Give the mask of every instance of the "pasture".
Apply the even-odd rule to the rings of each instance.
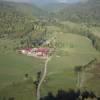
[[[62,44],[63,46],[56,45],[59,46],[56,48],[56,52],[53,57],[51,61],[49,62],[48,67],[48,73],[45,81],[43,85],[41,90],[43,94],[41,95],[46,95],[48,91],[53,91],[54,95],[57,91],[57,90],[62,89],[66,90],[70,88],[76,88],[77,76],[74,70],[75,66],[81,65],[85,65],[86,64],[95,58],[100,56],[100,55],[93,47],[91,41],[87,38],[82,36],[71,34],[60,34],[58,33],[56,37],[56,42],[59,42],[56,44]]]
[[[62,89],[66,90],[70,88],[76,88],[77,76],[74,70],[75,66],[81,65],[85,65],[86,64],[95,58],[99,58],[100,57],[100,53],[95,50],[97,49],[93,48],[92,43],[89,39],[83,36],[78,35],[69,33],[64,33],[60,30],[56,32],[53,32],[54,31],[52,28],[53,35],[52,33],[49,38],[52,36],[55,36],[55,41],[54,45],[56,46],[56,52],[54,53],[52,58],[48,65],[47,75],[45,80],[43,84],[42,85],[41,90],[42,96],[46,95],[49,91],[53,91],[54,95],[57,91],[57,90]],[[15,100],[28,100],[26,99],[30,98],[30,100],[36,100],[36,90],[33,84],[33,81],[35,81],[38,70],[39,71],[43,70],[44,66],[44,61],[39,59],[34,58],[19,54],[15,51],[13,49],[14,45],[16,48],[16,44],[19,45],[19,44],[20,43],[9,40],[0,40],[1,41],[0,44],[2,48],[0,51],[0,96],[3,97],[3,96],[8,97],[13,96],[17,99]],[[26,81],[25,78],[25,74],[28,73],[30,79]]]
[[[36,80],[37,72],[42,70],[44,66],[44,61],[42,60],[31,57],[26,56],[21,54],[18,54],[18,52],[13,50],[13,48],[18,44],[12,40],[2,39],[4,40],[0,40],[0,47],[1,45],[0,52],[0,95],[1,97],[5,96],[7,98],[11,96],[13,96],[18,100],[27,100],[27,98],[33,99],[33,96],[35,99],[35,91],[36,93],[33,82]],[[26,81],[25,78],[25,74],[28,74],[29,80]]]

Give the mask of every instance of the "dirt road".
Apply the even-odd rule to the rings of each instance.
[[[51,59],[51,57],[48,57],[45,62],[44,70],[43,75],[39,83],[37,90],[37,100],[40,100],[41,94],[41,86],[45,78],[47,73],[47,69],[48,63]]]

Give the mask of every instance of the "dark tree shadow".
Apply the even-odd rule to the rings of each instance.
[[[58,91],[56,95],[54,96],[52,92],[49,92],[47,96],[43,97],[42,96],[40,100],[85,100],[89,98],[91,99],[89,100],[94,100],[95,97],[95,100],[100,100],[100,98],[97,98],[95,94],[93,92],[87,91],[80,92],[80,90],[74,91],[76,90],[70,89],[69,91],[59,90]]]

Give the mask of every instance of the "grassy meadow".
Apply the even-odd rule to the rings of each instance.
[[[84,65],[91,61],[93,59],[100,56],[99,52],[96,51],[93,47],[91,41],[87,38],[86,37],[77,35],[71,34],[58,33],[56,38],[56,42],[59,42],[56,44],[59,44],[57,48],[55,49],[57,50],[52,59],[49,63],[48,66],[48,73],[46,79],[46,83],[45,81],[42,88],[43,94],[44,96],[47,92],[52,91],[53,91],[54,95],[57,91],[57,90],[61,89],[68,90],[70,88],[76,88],[77,76],[74,70],[75,66],[82,65]]]
[[[35,98],[36,96],[35,97],[36,94],[36,90],[33,83],[36,80],[37,72],[43,69],[44,65],[44,61],[42,60],[31,57],[26,56],[18,53],[18,51],[16,51],[12,48],[17,47],[15,46],[19,44],[19,43],[15,41],[7,39],[1,39],[0,42],[0,48],[1,46],[0,51],[0,95],[2,99],[5,96],[7,98],[12,96],[16,98],[18,100],[27,100],[28,98],[33,99],[34,96],[35,99],[33,100],[37,99]],[[29,76],[29,80],[25,80],[25,74],[28,74]]]
[[[55,37],[55,40],[53,41],[56,48],[55,53],[54,53],[52,58],[48,65],[47,75],[45,80],[43,84],[42,85],[41,90],[42,96],[46,95],[49,91],[53,91],[54,94],[60,89],[68,90],[70,88],[74,88],[76,89],[77,80],[77,76],[74,70],[75,66],[81,65],[85,65],[86,64],[95,58],[99,58],[100,57],[100,53],[93,47],[91,40],[83,36],[72,33],[62,32],[61,28],[54,26],[48,26],[49,32],[48,38],[51,39],[49,38]],[[36,77],[38,71],[43,70],[44,66],[44,61],[42,60],[31,57],[28,57],[24,55],[18,54],[18,52],[13,49],[16,45],[20,45],[19,44],[18,40],[13,40],[1,39],[0,46],[1,46],[0,53],[0,93],[1,97],[5,96],[6,98],[12,96],[16,98],[16,100],[26,100],[30,98],[30,100],[36,100],[36,90],[34,84],[33,86],[33,81],[35,81]],[[28,79],[30,80],[25,80],[25,74],[28,73],[30,78]],[[92,87],[92,85],[89,85],[89,82],[87,87]],[[95,85],[97,84],[92,84]]]

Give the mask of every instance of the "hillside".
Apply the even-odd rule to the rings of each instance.
[[[89,0],[88,2],[80,3],[82,2],[76,3],[54,3],[58,0],[43,0],[43,2],[40,0],[22,0],[22,2],[19,0],[11,0],[16,2],[11,2],[8,0],[8,2],[0,1],[0,100],[43,100],[38,98],[46,96],[51,91],[55,96],[60,88],[65,91],[67,91],[70,89],[75,89],[75,91],[78,89],[83,90],[92,91],[97,95],[95,96],[100,96],[100,85],[99,87],[100,81],[100,52],[100,22],[100,15],[99,11],[100,5],[100,0]],[[39,7],[35,5],[35,1],[39,3]],[[34,4],[29,4],[33,1]],[[26,3],[22,3],[26,1],[29,1]],[[41,5],[45,3],[47,5]],[[54,100],[53,98],[49,100]],[[75,100],[74,98],[70,100]],[[50,2],[49,4],[48,6],[48,2]]]
[[[45,10],[49,12],[51,12],[55,13],[61,10],[67,6],[66,4],[62,3],[49,3],[51,4],[41,5],[40,7]]]
[[[41,16],[45,13],[43,12],[42,11],[42,10],[34,5],[26,4],[19,3],[5,2],[0,2],[0,37],[4,37],[3,36],[12,34],[15,35],[26,33],[32,30],[34,23],[33,23],[37,18],[38,17],[41,15]],[[16,34],[17,33],[19,34]]]
[[[81,3],[66,5],[66,7],[65,8],[57,13],[56,14],[57,17],[63,20],[69,20],[75,22],[84,22],[88,23],[92,24],[90,23],[95,24],[99,24],[100,20],[100,10],[99,12],[100,6],[100,0],[89,0],[89,1],[85,3]]]

